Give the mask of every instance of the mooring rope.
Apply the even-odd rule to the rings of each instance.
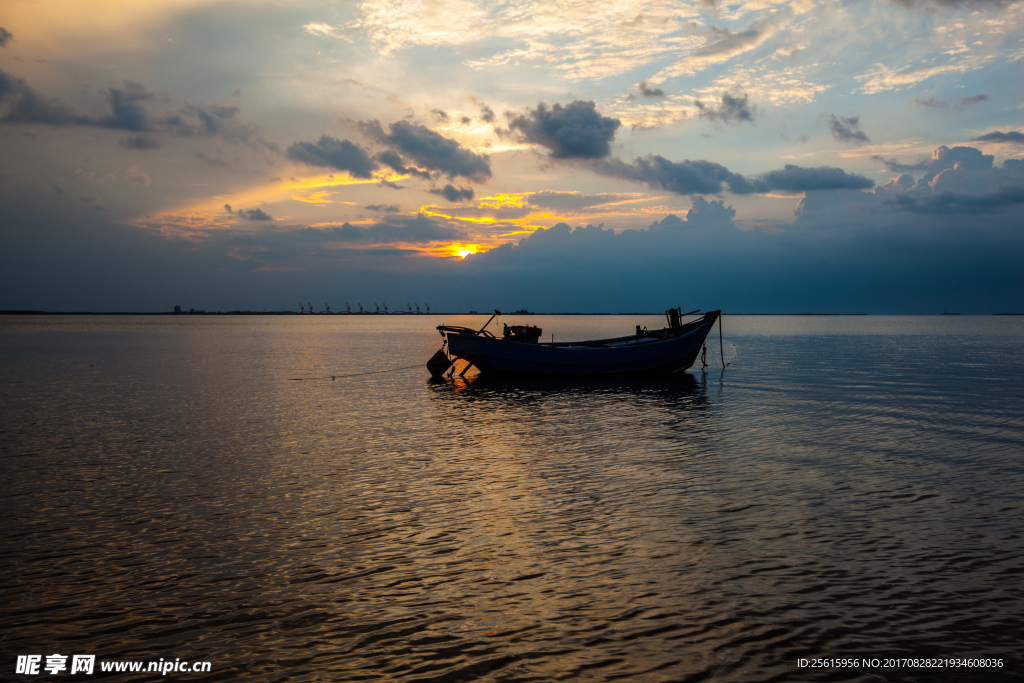
[[[720,340],[720,352],[723,368],[727,366],[724,360],[723,340],[722,333],[722,317],[719,313],[718,320],[719,324]]]
[[[383,370],[358,373],[333,375],[320,377],[311,377],[289,378],[289,381],[308,381],[329,380],[333,381],[337,379],[393,372],[415,368],[423,367],[422,363],[419,364]]]

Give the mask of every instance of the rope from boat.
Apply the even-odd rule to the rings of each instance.
[[[720,353],[722,362],[723,370],[726,366],[724,359],[724,353],[722,331],[722,317],[720,313],[718,319],[719,324],[720,340]]]
[[[319,377],[311,377],[289,378],[289,381],[316,381],[329,380],[333,381],[337,379],[387,373],[410,369],[423,367],[422,363],[419,364],[383,370],[359,373],[334,375]]]

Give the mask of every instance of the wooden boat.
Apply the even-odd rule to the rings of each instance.
[[[443,339],[442,347],[426,365],[434,377],[440,377],[460,359],[468,362],[461,375],[471,366],[476,366],[482,374],[517,375],[551,375],[574,376],[627,374],[668,374],[682,372],[694,364],[714,323],[720,319],[720,311],[711,311],[694,321],[683,323],[681,317],[699,312],[681,313],[681,309],[670,309],[666,314],[668,326],[659,330],[648,331],[637,326],[635,334],[616,338],[573,342],[545,343],[540,341],[542,330],[536,327],[521,325],[505,327],[503,336],[499,338],[485,330],[494,316],[479,330],[459,326],[441,325],[437,328]]]

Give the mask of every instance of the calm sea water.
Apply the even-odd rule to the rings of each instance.
[[[1024,678],[1024,319],[1008,317],[726,317],[723,372],[715,338],[712,367],[676,379],[490,382],[476,377],[431,384],[423,364],[439,345],[436,324],[482,324],[483,318],[410,316],[174,317],[1,317],[0,322],[0,470],[3,482],[0,569],[0,677],[33,681],[15,673],[17,655],[96,654],[96,678],[151,679],[159,674],[102,674],[100,661],[209,660],[210,673],[170,673],[167,680],[338,681],[998,681]],[[661,326],[657,317],[530,317],[557,341],[629,333],[635,324]],[[1001,669],[865,666],[864,658],[1001,658]],[[811,669],[799,659],[860,658],[849,668]],[[416,364],[414,370],[328,379]]]

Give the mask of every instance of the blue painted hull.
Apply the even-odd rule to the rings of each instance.
[[[570,376],[640,374],[669,374],[686,370],[694,364],[708,334],[719,317],[719,311],[713,311],[705,315],[703,320],[678,336],[661,339],[648,337],[624,338],[602,346],[587,346],[595,342],[582,342],[578,345],[534,344],[490,337],[466,331],[441,330],[446,342],[443,349],[450,360],[465,359],[480,369],[482,374],[535,375],[566,375]]]

